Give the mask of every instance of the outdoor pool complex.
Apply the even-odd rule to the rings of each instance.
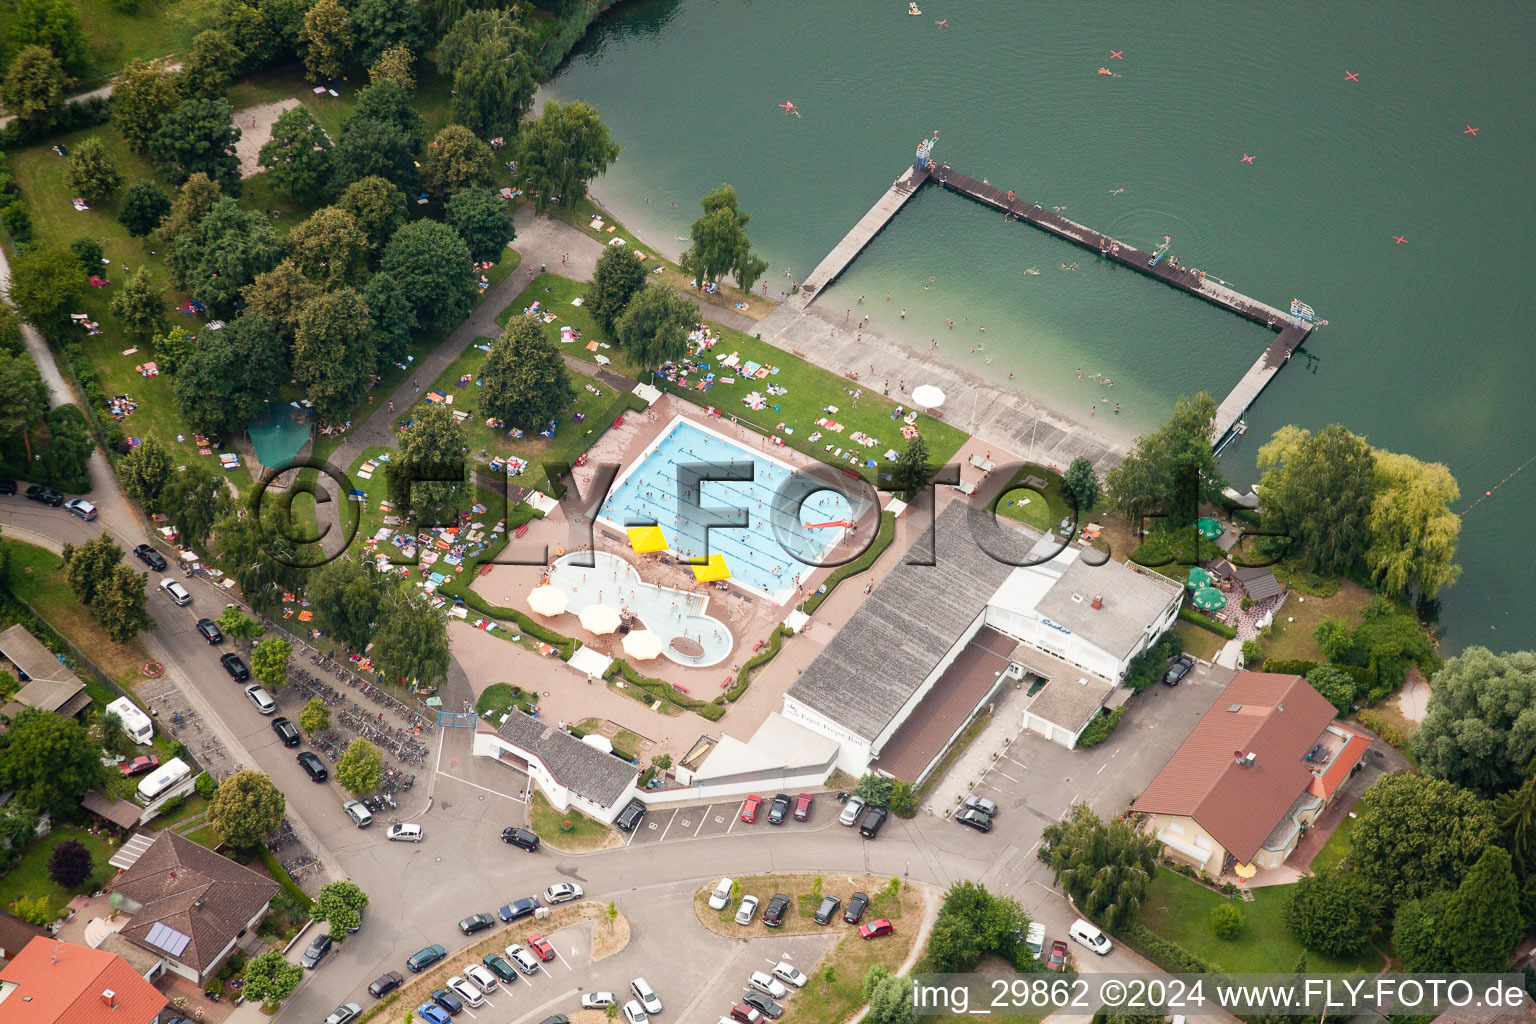
[[[729,570],[731,583],[781,606],[792,600],[797,586],[810,576],[813,562],[835,546],[845,533],[844,526],[805,527],[807,523],[852,523],[868,510],[868,503],[855,495],[851,497],[800,474],[805,486],[780,491],[796,474],[790,466],[689,420],[677,418],[615,482],[598,519],[620,529],[654,524],[661,529],[669,551],[686,560],[721,554]],[[701,496],[679,495],[679,464],[705,464],[744,474],[750,468],[751,480],[703,482]],[[741,528],[714,526],[706,530],[705,522],[717,522],[722,516],[707,510],[742,509],[747,523]]]
[[[664,642],[663,654],[670,660],[689,667],[707,667],[725,660],[733,648],[733,637],[727,625],[705,613],[710,600],[706,595],[688,593],[672,588],[643,582],[637,570],[621,557],[608,551],[570,553],[560,558],[551,567],[550,584],[566,592],[569,600],[568,610],[576,616],[591,606],[601,604],[637,615],[644,627],[660,635]],[[677,650],[671,642],[678,637],[686,637],[702,646],[702,654],[690,656]],[[594,566],[574,565],[586,555],[596,561]]]

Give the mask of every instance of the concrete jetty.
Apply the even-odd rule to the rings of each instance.
[[[899,211],[928,177],[928,169],[909,166],[870,209],[819,264],[799,287],[791,302],[803,310],[838,276]]]

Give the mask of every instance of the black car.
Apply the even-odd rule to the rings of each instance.
[[[539,1024],[570,1024],[569,1016],[562,1014],[554,1014],[543,1019]]]
[[[620,812],[614,822],[616,827],[625,832],[633,832],[645,815],[647,810],[647,805],[637,797],[632,799]]]
[[[495,926],[495,918],[490,914],[486,913],[472,914],[459,922],[459,929],[465,935],[470,935]]]
[[[540,907],[538,897],[530,897],[514,901],[498,909],[498,916],[505,922],[510,922],[533,914]]]
[[[445,989],[438,989],[431,993],[430,999],[451,1016],[456,1015],[463,1010],[463,1004],[459,998]]]
[[[277,717],[270,725],[285,746],[291,747],[300,745],[301,739],[298,729],[285,717]]]
[[[251,678],[251,674],[247,665],[235,653],[226,653],[220,657],[220,663],[235,682],[244,682]]]
[[[1188,654],[1181,654],[1173,662],[1163,676],[1162,683],[1169,686],[1177,686],[1182,680],[1193,668],[1194,661]]]
[[[967,808],[960,811],[954,816],[954,820],[984,833],[989,832],[992,827],[992,821],[990,817],[978,809]]]
[[[515,982],[518,978],[517,972],[507,960],[498,954],[491,953],[482,958],[482,964],[489,969],[503,982]]]
[[[320,758],[314,753],[306,751],[299,754],[296,759],[314,782],[324,782],[328,777],[328,769]]]
[[[783,918],[789,906],[790,901],[788,896],[784,894],[775,894],[769,901],[767,906],[763,913],[762,920],[765,926],[772,927],[780,927],[783,922]]]
[[[17,492],[18,486],[16,481],[11,478],[0,477],[0,495],[13,495]]]
[[[850,924],[858,924],[869,903],[869,898],[867,894],[857,890],[850,898],[843,915],[843,920]]]
[[[867,839],[873,839],[877,837],[880,830],[888,816],[888,811],[881,807],[872,807],[866,812],[860,825],[860,834]]]
[[[369,993],[376,998],[381,997],[403,984],[403,977],[399,972],[390,971],[385,973],[371,983],[368,988]]]
[[[792,802],[789,796],[781,793],[774,797],[767,819],[768,823],[774,825],[779,825],[783,824],[789,812]]]
[[[333,941],[328,934],[321,934],[312,941],[301,956],[299,961],[302,967],[312,969],[318,967],[325,957],[332,949]]]
[[[157,571],[164,571],[167,567],[167,561],[158,551],[148,544],[140,544],[133,549],[133,553],[142,561],[151,568]]]
[[[202,618],[196,621],[196,628],[205,638],[210,645],[216,645],[223,642],[224,636],[216,623],[206,618]]]
[[[783,1007],[771,999],[767,994],[755,990],[751,990],[744,993],[742,1001],[757,1010],[766,1017],[770,1019],[776,1019],[782,1015],[784,1011]]]
[[[835,895],[825,895],[814,914],[814,921],[820,925],[828,925],[842,904],[839,897]]]
[[[529,852],[535,852],[539,849],[540,841],[538,835],[530,830],[516,827],[509,827],[502,830],[501,837],[504,842],[517,846]]]
[[[53,488],[41,485],[30,485],[25,493],[27,499],[39,502],[54,507],[62,506],[64,499],[62,493]]]

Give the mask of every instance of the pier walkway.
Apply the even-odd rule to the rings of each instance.
[[[905,204],[927,178],[929,170],[908,166],[905,171],[808,276],[791,300],[799,308],[803,309],[816,299],[824,288],[840,275],[858,254],[886,225]]]

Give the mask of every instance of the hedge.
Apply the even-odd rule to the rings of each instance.
[[[1211,973],[1214,968],[1178,945],[1157,935],[1141,923],[1135,923],[1122,930],[1121,937],[1149,960],[1170,973]]]
[[[746,661],[738,673],[737,682],[729,688],[723,696],[726,701],[734,703],[745,693],[750,683],[750,672],[773,659],[781,649],[783,637],[793,635],[793,630],[781,624],[770,636],[766,650],[762,650]]]
[[[709,703],[687,695],[665,681],[641,675],[623,658],[615,658],[604,676],[605,680],[610,679],[616,674],[622,674],[628,684],[643,690],[654,698],[697,713],[708,720],[717,721],[725,714],[724,703]]]
[[[1314,668],[1318,667],[1321,663],[1311,661],[1291,659],[1293,660],[1267,659],[1263,665],[1263,671],[1267,673],[1288,674],[1300,675],[1304,677]]]
[[[559,649],[561,661],[569,661],[574,654],[578,644],[577,640],[562,635],[537,623],[516,609],[491,604],[470,588],[466,587],[463,596],[464,602],[483,614],[496,618],[515,622],[523,632]]]
[[[46,123],[28,122],[17,118],[0,131],[0,149],[9,150],[19,149],[56,135],[61,135],[106,123],[111,117],[111,102],[109,97],[99,97],[74,103],[67,103]]]
[[[1181,606],[1178,613],[1178,617],[1226,639],[1236,639],[1236,629],[1218,622],[1185,606]]]
[[[819,591],[807,597],[802,606],[805,613],[812,614],[821,603],[826,600],[843,580],[867,570],[889,546],[894,538],[895,516],[888,511],[881,514],[880,527],[874,540],[860,557],[839,567],[831,573]]]
[[[297,899],[306,914],[312,914],[314,907],[314,902],[295,882],[289,874],[277,860],[272,852],[261,846],[258,850],[259,856],[275,880],[286,890]]]
[[[1107,740],[1117,727],[1127,708],[1123,705],[1114,709],[1107,714],[1099,714],[1084,730],[1076,744],[1078,748],[1089,748]]]

